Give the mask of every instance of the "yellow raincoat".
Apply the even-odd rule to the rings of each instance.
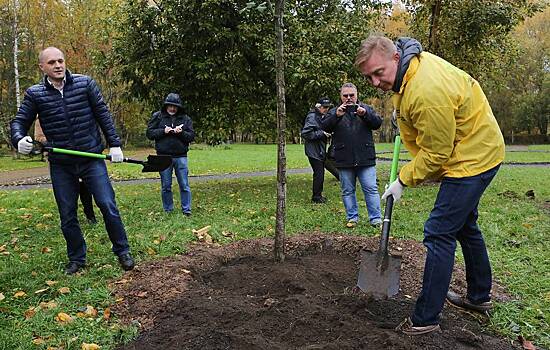
[[[437,179],[444,176],[457,178],[477,175],[494,167],[503,161],[505,152],[504,139],[488,102],[478,82],[466,73],[442,59],[427,52],[422,52],[419,58],[415,57],[411,60],[399,92],[393,95],[393,103],[396,110],[402,141],[414,158],[401,169],[398,177],[406,186],[414,186],[427,179]]]

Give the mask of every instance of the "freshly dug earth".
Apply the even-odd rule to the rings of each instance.
[[[483,331],[481,324],[488,321],[485,316],[471,314],[447,305],[442,313],[441,332],[421,336],[411,337],[394,330],[395,326],[411,314],[416,297],[421,287],[424,258],[424,249],[420,242],[405,240],[391,240],[392,253],[403,255],[400,293],[394,298],[382,301],[372,300],[355,288],[359,263],[359,252],[362,247],[376,251],[378,239],[343,235],[304,234],[286,238],[286,260],[282,263],[273,262],[273,241],[269,239],[240,241],[219,247],[196,244],[187,255],[142,264],[112,285],[118,298],[124,298],[112,310],[126,322],[138,322],[141,327],[139,338],[117,349],[198,349],[202,350],[225,349],[251,350],[256,349],[335,349],[519,349],[520,345]],[[451,288],[457,292],[465,292],[463,268],[455,267]],[[507,298],[501,287],[494,285],[492,299],[501,301]]]

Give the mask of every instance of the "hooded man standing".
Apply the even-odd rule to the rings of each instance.
[[[321,122],[326,115],[331,105],[330,99],[323,97],[319,101],[314,108],[310,110],[306,117],[301,134],[305,141],[305,152],[313,171],[312,198],[312,203],[326,203],[326,198],[322,195],[324,184],[324,173],[326,169],[339,181],[339,175],[338,170],[327,156],[326,147],[327,142],[331,138],[331,134],[326,132],[321,129]]]
[[[383,200],[391,194],[397,202],[406,186],[414,187],[427,179],[441,179],[441,184],[434,206],[424,226],[424,244],[427,249],[422,290],[417,300],[412,317],[405,320],[398,328],[408,335],[417,335],[439,330],[439,319],[446,297],[451,304],[478,312],[488,311],[492,307],[490,294],[492,282],[490,263],[483,237],[477,223],[479,200],[496,174],[504,158],[505,148],[502,134],[488,102],[478,82],[465,72],[437,56],[423,51],[419,42],[411,38],[401,38],[395,43],[382,36],[371,36],[362,42],[354,64],[373,86],[385,91],[394,91],[393,101],[403,143],[414,158],[401,169],[397,180],[391,184],[383,195]],[[448,291],[453,267],[457,240],[461,245],[466,268],[467,293],[463,297]]]
[[[102,142],[101,132],[110,148],[111,162],[123,162],[123,156],[120,139],[115,130],[111,115],[98,87],[93,79],[87,75],[72,74],[65,66],[65,58],[62,51],[54,47],[48,47],[39,54],[39,67],[44,74],[43,81],[26,90],[24,99],[15,118],[10,122],[12,144],[23,154],[29,154],[33,147],[33,139],[26,134],[37,116],[47,141],[46,145],[61,148],[94,153],[102,153],[104,146]],[[77,204],[79,192],[79,178],[82,180],[91,193],[101,211],[112,246],[113,253],[118,256],[119,263],[124,270],[134,269],[134,262],[129,252],[129,246],[125,230],[115,200],[115,194],[109,179],[105,163],[103,159],[76,157],[52,152],[48,155],[51,181],[61,220],[61,229],[67,244],[67,253],[69,260],[65,270],[66,274],[73,275],[86,265],[86,243],[77,219]]]
[[[184,113],[182,103],[179,95],[175,93],[168,93],[161,110],[153,113],[152,117],[149,122],[146,134],[147,138],[155,141],[155,147],[158,155],[170,155],[172,158],[172,165],[166,169],[160,172],[161,182],[161,195],[164,212],[172,212],[174,208],[172,189],[172,174],[174,169],[180,190],[181,206],[182,213],[186,216],[191,216],[191,192],[188,179],[188,164],[187,153],[189,149],[189,145],[194,139],[195,135],[191,118]]]

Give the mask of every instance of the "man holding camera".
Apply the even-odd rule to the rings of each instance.
[[[333,138],[335,165],[339,169],[342,198],[346,210],[347,220],[346,227],[352,228],[356,227],[359,217],[356,193],[356,181],[359,180],[364,195],[369,217],[369,221],[372,226],[379,226],[382,222],[381,218],[380,199],[377,186],[375,165],[376,156],[372,131],[381,127],[382,119],[371,107],[358,101],[357,87],[351,83],[344,83],[340,90],[341,105],[329,111],[327,117],[322,120],[322,127],[326,132],[333,133]]]
[[[154,113],[148,123],[148,127],[146,133],[147,138],[155,141],[155,147],[158,155],[170,155],[172,158],[172,165],[160,172],[161,182],[161,195],[164,212],[172,212],[174,208],[172,189],[172,174],[174,169],[180,190],[181,206],[182,213],[186,216],[191,216],[191,193],[188,178],[188,168],[187,153],[189,149],[189,145],[194,139],[195,135],[191,118],[184,113],[182,103],[179,95],[174,93],[169,93],[164,102],[162,109]]]

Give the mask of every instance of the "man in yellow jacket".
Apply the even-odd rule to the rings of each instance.
[[[504,158],[505,148],[502,134],[488,102],[478,82],[466,73],[437,56],[423,51],[419,42],[411,38],[400,38],[394,43],[386,37],[373,35],[362,42],[355,62],[356,66],[372,85],[384,91],[394,91],[393,102],[403,143],[413,156],[412,160],[401,169],[397,180],[388,187],[381,199],[392,195],[397,202],[406,186],[413,187],[428,179],[439,179],[441,183],[434,206],[424,226],[424,244],[427,250],[422,289],[416,303],[412,317],[405,320],[399,327],[405,334],[412,335],[423,334],[439,330],[439,318],[446,298],[450,303],[463,308],[481,312],[487,311],[492,307],[490,294],[492,282],[491,267],[482,234],[477,224],[479,200],[497,172]],[[461,243],[466,269],[467,293],[463,297],[449,290],[457,240]]]

